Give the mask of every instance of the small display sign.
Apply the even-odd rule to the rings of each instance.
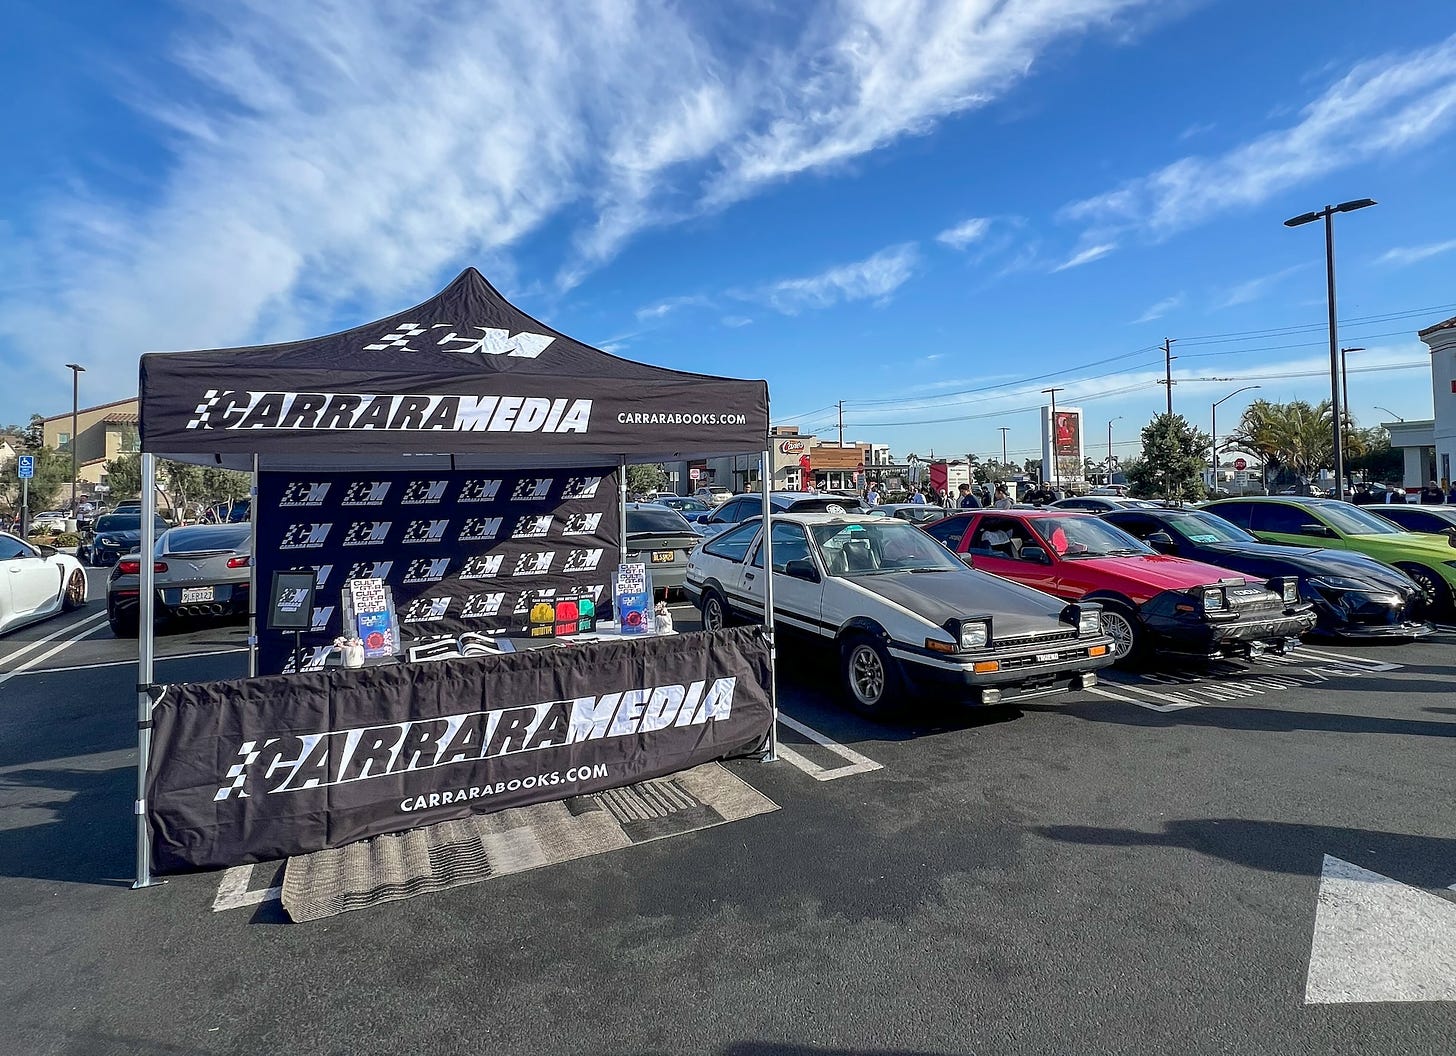
[[[365,660],[393,656],[397,646],[396,620],[391,592],[382,579],[350,579],[346,583],[346,592],[354,633],[363,643]]]
[[[613,600],[619,631],[623,635],[655,634],[655,618],[652,602],[651,578],[646,565],[642,563],[626,563],[619,565],[613,576]]]
[[[311,629],[315,587],[315,573],[310,570],[302,571],[274,571],[272,579],[267,625],[269,630],[306,631]],[[190,600],[184,591],[183,601]],[[205,588],[210,594],[213,588]]]

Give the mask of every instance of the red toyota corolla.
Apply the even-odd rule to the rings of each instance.
[[[978,568],[1070,601],[1093,600],[1101,603],[1103,631],[1114,641],[1119,660],[1132,660],[1147,652],[1164,651],[1203,657],[1258,654],[1266,649],[1282,652],[1316,623],[1312,605],[1301,601],[1296,578],[1250,581],[1208,564],[1159,554],[1140,541],[1096,516],[1059,510],[989,510],[959,514],[920,527]]]

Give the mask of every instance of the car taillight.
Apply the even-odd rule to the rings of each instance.
[[[140,561],[135,559],[120,559],[117,565],[118,574],[125,575],[140,575]],[[168,568],[166,562],[158,561],[154,563],[154,572],[159,573],[166,572]]]
[[[231,557],[226,562],[227,568],[244,568],[249,566],[251,559],[247,556]]]

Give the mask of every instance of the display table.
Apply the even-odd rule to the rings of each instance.
[[[709,761],[757,754],[766,747],[773,724],[769,644],[756,626],[686,634],[619,636],[604,627],[592,635],[568,639],[497,638],[514,651],[452,658],[449,663],[406,663],[167,686],[152,711],[158,750],[149,766],[147,804],[157,867],[162,871],[226,866],[271,860],[476,813],[584,794],[661,776]]]

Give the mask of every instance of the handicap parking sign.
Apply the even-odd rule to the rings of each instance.
[[[20,479],[26,479],[33,478],[34,474],[34,455],[20,455],[18,458],[18,475]]]

